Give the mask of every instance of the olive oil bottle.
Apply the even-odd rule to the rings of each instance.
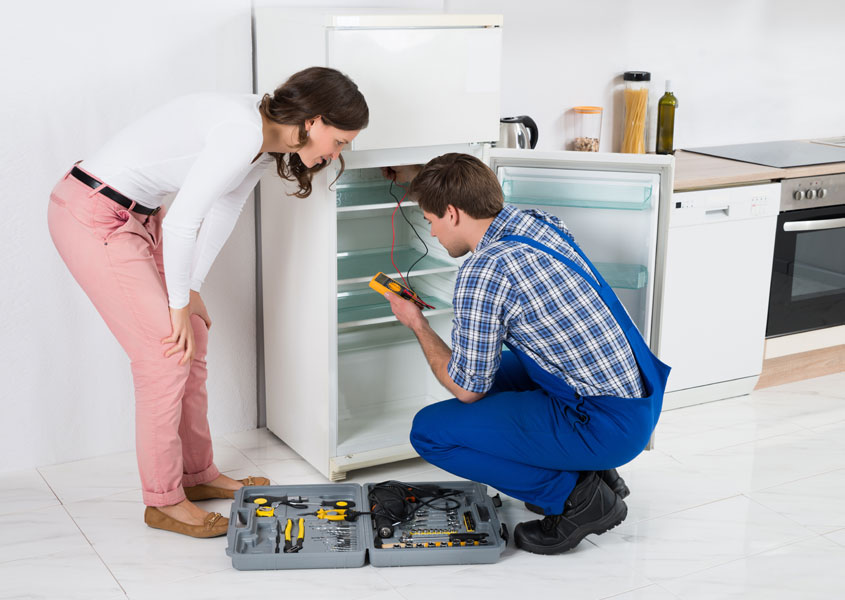
[[[674,154],[674,149],[673,142],[675,111],[678,105],[677,99],[673,94],[671,90],[671,81],[667,80],[665,93],[660,99],[658,104],[656,154]]]

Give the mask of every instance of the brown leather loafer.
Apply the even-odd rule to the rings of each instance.
[[[185,487],[184,491],[188,500],[195,501],[210,499],[233,499],[235,490],[230,490],[206,484],[202,484],[194,486]],[[268,478],[250,476],[239,481],[245,486],[262,486],[271,485]]]
[[[167,515],[155,507],[147,507],[144,516],[145,523],[150,527],[169,531],[198,538],[209,538],[221,536],[227,533],[229,520],[218,513],[209,513],[206,517],[203,525],[193,525],[179,521]]]

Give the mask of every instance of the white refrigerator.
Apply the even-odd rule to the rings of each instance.
[[[302,199],[287,195],[288,187],[273,173],[266,174],[260,185],[260,221],[267,427],[329,479],[338,480],[354,469],[414,457],[407,437],[414,414],[425,405],[451,397],[431,373],[414,336],[394,318],[386,301],[367,286],[371,277],[380,270],[397,279],[416,261],[409,282],[434,308],[425,312],[433,328],[449,343],[452,317],[451,298],[460,260],[451,258],[431,235],[418,207],[406,199],[402,203],[405,219],[395,208],[405,191],[383,179],[380,167],[423,163],[445,152],[467,152],[484,160],[498,176],[506,201],[522,208],[537,208],[559,215],[617,293],[647,341],[654,339],[660,293],[660,250],[665,237],[663,212],[671,195],[673,161],[672,157],[498,149],[489,143],[498,138],[501,17],[485,15],[338,15],[277,9],[255,9],[257,90],[269,90],[291,73],[313,63],[341,69],[360,85],[371,109],[370,125],[344,154],[346,169],[336,182],[340,164],[333,164],[314,179],[311,197]],[[314,52],[305,64],[287,66],[281,40]],[[401,66],[404,77],[393,77]]]

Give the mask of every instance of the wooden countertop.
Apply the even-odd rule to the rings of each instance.
[[[678,150],[675,154],[674,187],[675,192],[744,184],[758,183],[784,179],[841,173],[845,173],[845,162],[790,168],[775,168]]]

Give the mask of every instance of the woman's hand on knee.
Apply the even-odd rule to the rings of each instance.
[[[180,366],[192,361],[195,347],[193,331],[190,321],[191,312],[190,304],[180,309],[169,308],[172,328],[171,336],[162,340],[162,344],[174,344],[163,355],[168,358],[179,351],[184,353],[182,358],[179,362]]]

